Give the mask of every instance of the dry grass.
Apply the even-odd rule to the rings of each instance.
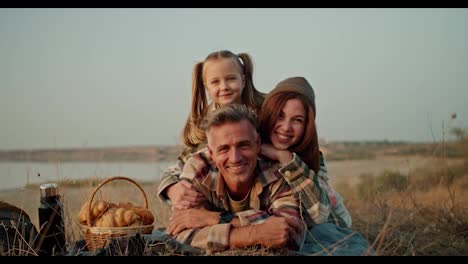
[[[468,175],[456,179],[451,185],[439,184],[428,190],[418,190],[410,189],[403,191],[389,191],[381,194],[371,199],[361,199],[355,189],[339,190],[345,198],[345,202],[353,217],[353,229],[360,232],[374,247],[379,255],[468,255],[468,197],[467,193],[468,183]],[[62,188],[64,195],[66,233],[67,241],[72,241],[82,239],[82,232],[77,222],[76,217],[78,211],[93,189],[92,186]],[[113,186],[103,187],[101,199],[113,201],[130,201],[138,204],[142,203],[141,192],[131,186],[124,184],[117,184]],[[170,207],[154,196],[157,184],[142,184],[148,196],[149,206],[155,217],[156,228],[163,228],[168,224],[170,213]],[[21,197],[27,197],[31,199],[17,198],[17,204],[30,214],[31,220],[37,219],[36,206],[39,202],[36,189],[26,189]],[[215,255],[252,255],[257,256],[280,255],[292,255],[287,250],[277,251],[256,247],[242,250],[230,250]]]
[[[437,186],[430,190],[422,191],[409,190],[400,192],[396,191],[391,191],[373,199],[369,200],[360,199],[346,193],[346,197],[354,197],[346,200],[346,204],[353,217],[353,228],[361,232],[369,241],[374,242],[378,255],[464,255],[468,254],[468,199],[466,187],[463,187],[456,182],[450,189],[445,186]],[[459,180],[467,182],[468,175]],[[391,219],[387,224],[387,218]]]
[[[364,175],[357,186],[353,187],[344,181],[338,182],[337,189],[345,198],[345,203],[353,217],[353,228],[361,232],[369,241],[373,241],[378,255],[468,255],[468,148],[467,139],[461,139],[456,147],[463,153],[461,162],[452,163],[446,158],[431,159],[424,167],[415,168],[403,174],[397,171],[386,171],[377,176],[371,175]]]
[[[82,239],[82,233],[77,219],[77,215],[81,207],[89,198],[96,185],[103,180],[91,179],[88,181],[82,181],[78,184],[76,183],[72,185],[63,184],[59,182],[60,192],[62,195],[62,201],[64,205],[64,216],[66,236],[67,241]],[[135,186],[127,182],[123,181],[121,182],[111,182],[103,186],[97,193],[94,200],[101,199],[113,202],[130,202],[143,207],[143,197],[141,191]],[[0,193],[0,199],[23,209],[30,216],[31,220],[36,227],[39,227],[38,218],[39,192],[39,187],[32,185],[27,188],[17,191],[7,191]],[[167,204],[163,204],[159,198],[155,197],[157,183],[140,183],[144,190],[148,200],[148,206],[155,217],[155,228],[161,228],[165,226],[168,221],[170,214],[170,208]]]
[[[347,206],[353,218],[353,229],[361,233],[374,247],[379,255],[468,255],[468,154],[455,163],[445,157],[436,162],[431,158],[431,163],[402,172],[398,171],[386,171],[376,175],[365,175],[358,181],[343,178],[335,179],[334,184],[339,193],[344,197]],[[88,198],[94,187],[102,180],[96,179],[86,181],[69,183],[59,183],[63,196],[67,242],[82,239],[82,233],[76,219],[77,214],[81,206]],[[39,203],[39,192],[37,186],[31,186],[18,192],[0,192],[0,199],[20,207],[29,214],[34,224],[38,226],[37,207]],[[131,202],[142,205],[142,194],[136,187],[126,182],[115,183],[104,186],[96,198],[116,202]],[[155,228],[163,228],[169,223],[170,207],[159,200],[155,195],[158,182],[141,184],[147,195],[150,209],[155,217]],[[230,250],[215,255],[253,255],[257,256],[278,255],[291,255],[292,253],[286,250],[275,251],[263,248],[252,247],[244,250]],[[466,141],[462,141],[461,146],[466,146]],[[174,254],[168,251],[168,255]]]

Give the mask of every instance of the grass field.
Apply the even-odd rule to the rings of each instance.
[[[360,232],[374,247],[379,255],[468,255],[468,160],[466,140],[458,142],[461,149],[465,149],[465,154],[454,157],[446,157],[438,155],[426,155],[377,153],[372,159],[354,160],[330,161],[328,165],[333,185],[342,196],[353,218],[353,229]],[[65,182],[59,183],[65,207],[66,235],[68,241],[82,239],[82,233],[76,219],[79,208],[87,199],[99,180],[91,179],[83,182]],[[39,200],[38,186],[30,186],[18,191],[0,191],[0,200],[16,205],[27,212],[37,227],[37,207]],[[130,201],[137,204],[142,204],[142,193],[134,186],[126,182],[114,182],[103,187],[98,198],[115,202],[125,202]],[[155,228],[163,228],[167,225],[170,215],[170,207],[159,200],[155,195],[158,182],[141,183],[147,195],[149,206],[155,217]],[[232,250],[220,253],[222,255],[279,255],[288,254],[283,251],[272,251],[267,249],[257,248],[242,250]]]

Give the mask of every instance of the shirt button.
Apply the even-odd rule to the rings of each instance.
[[[291,172],[289,170],[285,172],[285,176],[287,177],[291,177]]]

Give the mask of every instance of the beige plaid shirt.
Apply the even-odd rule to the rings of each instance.
[[[280,165],[276,162],[258,159],[255,171],[255,181],[249,195],[249,210],[239,212],[235,214],[240,220],[241,226],[258,224],[263,222],[271,215],[289,217],[300,217],[299,205],[289,186],[285,181],[278,171]],[[208,209],[214,211],[229,210],[229,202],[226,194],[224,182],[217,168],[213,165],[208,153],[205,149],[192,155],[181,174],[180,178],[185,179],[192,183],[197,190],[204,194],[208,201]],[[219,224],[202,228],[188,229],[183,231],[177,235],[176,239],[180,242],[211,251],[217,251],[229,249],[229,234],[232,227],[229,223],[227,224]],[[296,241],[298,247],[301,241]]]
[[[329,183],[329,178],[323,155],[320,153],[320,168],[318,174],[308,168],[306,164],[293,152],[293,158],[289,163],[278,169],[278,171],[284,178],[289,185],[301,204],[301,210],[303,218],[309,228],[314,225],[326,222],[331,222],[342,227],[351,227],[352,221],[351,217],[344,203],[342,198]],[[206,149],[202,149],[204,145],[194,149],[187,148],[179,157],[177,164],[166,171],[159,187],[158,194],[161,199],[168,202],[169,200],[161,194],[169,186],[179,181],[179,177],[186,162],[190,163],[193,161],[189,158],[195,149],[201,149],[207,153],[203,155],[206,159],[206,169],[212,167],[212,161],[208,154]],[[198,165],[187,165],[192,167]]]

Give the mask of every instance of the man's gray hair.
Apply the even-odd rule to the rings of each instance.
[[[211,127],[218,126],[228,123],[237,123],[243,120],[247,120],[257,131],[257,119],[256,114],[250,111],[245,105],[237,104],[230,104],[232,105],[223,106],[209,113],[203,120],[201,125],[207,133]]]

